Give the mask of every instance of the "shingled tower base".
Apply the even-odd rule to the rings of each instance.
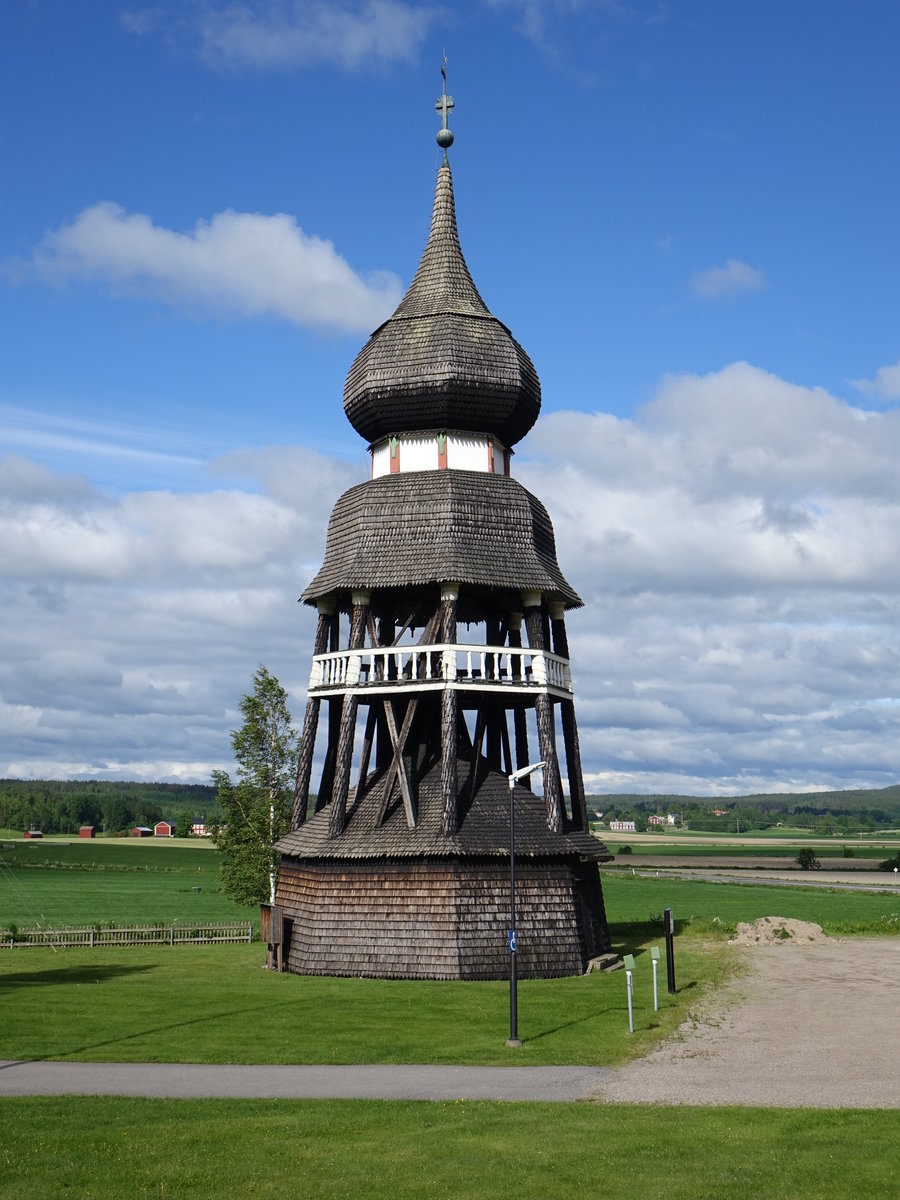
[[[522,783],[515,788],[519,976],[552,976],[582,972],[590,959],[610,950],[598,865],[610,856],[588,830],[564,613],[582,603],[558,568],[552,524],[542,504],[510,476],[511,449],[533,426],[540,409],[540,383],[529,357],[477,294],[458,241],[451,171],[445,154],[438,176],[430,237],[414,280],[395,314],[372,335],[349,370],[344,396],[345,414],[370,445],[373,478],[342,495],[330,517],[324,565],[301,598],[319,611],[297,781],[292,832],[276,845],[282,856],[277,898],[290,927],[285,965],[298,973],[431,978],[503,978],[508,973],[509,859],[509,775],[535,758],[545,761],[543,797]],[[320,716],[325,750],[313,814],[307,818]],[[437,102],[445,117],[437,141],[446,149],[453,140],[445,118],[452,101],[446,94]],[[560,733],[565,756],[566,798],[557,747]]]

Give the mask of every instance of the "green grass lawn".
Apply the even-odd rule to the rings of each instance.
[[[0,1099],[0,1196],[26,1200],[69,1195],[116,1200],[126,1196],[165,1200],[218,1197],[296,1197],[300,1200],[402,1200],[449,1196],[474,1200],[603,1197],[607,1200],[745,1200],[751,1196],[776,1200],[881,1200],[896,1196],[895,1149],[897,1114],[884,1111],[836,1111],[455,1102],[145,1101],[114,1098]]]
[[[678,995],[666,993],[664,964],[660,976],[660,1010],[653,1011],[649,954],[640,959],[635,995],[635,1036],[627,1031],[626,986],[624,972],[547,980],[524,980],[519,983],[519,1032],[525,1043],[523,1051],[508,1050],[509,991],[505,981],[481,982],[344,979],[277,974],[263,970],[264,950],[259,944],[171,949],[165,947],[54,951],[43,948],[14,950],[0,954],[0,1058],[66,1058],[95,1061],[293,1062],[297,1063],[416,1062],[506,1064],[613,1063],[635,1054],[678,1026],[691,1004],[732,969],[733,954],[713,938],[683,938],[678,951]]]
[[[218,854],[207,843],[162,843],[151,840],[72,840],[21,841],[0,850],[0,928],[14,922],[18,927],[71,925],[100,923],[137,924],[177,921],[181,923],[257,919],[260,910],[236,905],[221,893],[218,875]]]
[[[263,951],[260,945],[66,950],[27,948],[0,951],[0,1057],[66,1057],[112,1061],[306,1062],[613,1063],[642,1050],[676,1026],[699,996],[735,968],[723,931],[738,920],[774,915],[814,920],[832,932],[897,932],[900,913],[898,897],[750,885],[721,885],[619,875],[607,878],[604,887],[615,948],[637,953],[634,1038],[627,1034],[623,973],[520,982],[520,1028],[525,1050],[515,1055],[504,1046],[508,1020],[508,991],[505,981],[481,983],[348,979],[277,975],[262,970]],[[676,917],[676,998],[667,996],[662,969],[659,1014],[652,1012],[649,945],[662,939],[661,914],[669,906]]]

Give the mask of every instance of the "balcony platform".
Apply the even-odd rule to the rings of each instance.
[[[518,694],[524,697],[547,693],[563,698],[571,698],[572,686],[569,660],[545,650],[517,647],[443,643],[424,646],[401,646],[337,651],[314,656],[308,689],[308,696],[329,697],[353,693],[364,703],[367,695],[391,693],[404,694],[446,690]]]

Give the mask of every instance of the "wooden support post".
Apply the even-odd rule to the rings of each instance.
[[[490,702],[485,704],[486,712],[486,723],[485,756],[491,769],[502,771],[501,754],[500,711],[496,703]],[[500,629],[499,617],[491,616],[486,619],[486,641],[488,645],[495,646],[499,643]],[[494,667],[491,661],[486,662],[485,676],[486,680],[492,679],[494,674]]]
[[[308,803],[312,764],[317,733],[320,707],[320,698],[311,696],[307,702],[299,751],[297,771],[292,809],[291,829],[295,830],[305,822]],[[318,619],[313,654],[318,655],[324,653],[327,649],[332,617],[334,613],[334,602],[321,599],[318,603]]]
[[[482,703],[477,710],[476,725],[473,743],[472,765],[467,782],[466,795],[467,795],[466,806],[467,811],[472,805],[477,787],[477,782],[485,730],[485,716],[484,707]]]
[[[392,700],[385,698],[384,709],[394,754],[385,778],[383,795],[379,813],[376,820],[376,826],[381,824],[386,815],[395,778],[398,778],[409,828],[414,828],[416,823],[416,812],[408,773],[404,756],[406,743],[419,700],[415,697],[408,702],[401,729],[398,731]]]
[[[521,769],[530,764],[528,743],[527,718],[525,707],[517,703],[513,710],[516,768]],[[521,648],[522,644],[521,630],[522,613],[510,613],[508,624],[509,632],[507,637],[511,648]],[[521,680],[521,661],[518,656],[512,656],[512,678],[516,681]],[[518,786],[532,790],[532,778],[529,774],[518,781]]]
[[[328,715],[328,737],[322,775],[315,806],[316,814],[330,803],[332,796],[336,754],[340,730],[340,720],[342,705],[340,699],[329,699],[327,703]],[[329,631],[329,652],[335,652],[339,649],[340,635],[340,614],[337,610],[330,618]]]
[[[358,705],[358,694],[351,690],[344,696],[340,722],[340,729],[337,749],[332,803],[329,820],[329,836],[334,837],[342,833],[346,823],[346,811]],[[364,644],[370,594],[367,590],[353,591],[351,624],[348,649],[353,650],[360,649]]]
[[[513,773],[513,768],[511,752],[507,713],[505,709],[501,707],[500,712],[500,727],[503,756],[503,772],[508,776]]]
[[[561,705],[561,718],[566,758],[573,823],[577,829],[589,830],[577,725],[573,700],[562,700]],[[549,604],[554,653],[568,661],[570,656],[564,617],[564,605],[560,600]]]
[[[562,832],[564,805],[555,741],[555,724],[551,697],[544,691],[539,691],[534,699],[538,730],[540,758],[546,763],[543,772],[547,827],[554,832]],[[528,591],[522,594],[529,645],[535,649],[548,649],[544,636],[546,623],[540,593]]]
[[[392,748],[383,707],[379,704],[376,708],[376,727],[375,764],[376,770],[383,770],[389,765],[392,755]],[[378,624],[377,644],[383,647],[394,645],[396,623],[393,615],[381,615]],[[384,679],[384,659],[379,659],[376,665],[376,680],[380,681]]]
[[[366,784],[371,753],[376,726],[376,708],[374,703],[369,705],[361,754],[355,795],[357,800],[362,796]]]
[[[306,821],[313,754],[317,732],[320,706],[320,698],[310,697],[307,702],[299,750],[297,771],[292,809],[291,829],[296,830]]]
[[[442,807],[441,828],[445,835],[454,835],[459,829],[458,795],[458,697],[454,679],[446,681],[441,696],[441,787]],[[457,638],[457,617],[458,585],[446,584],[441,587],[441,641],[446,644],[455,645]]]

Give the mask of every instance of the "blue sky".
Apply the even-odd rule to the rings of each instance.
[[[228,761],[228,731],[257,662],[264,661],[287,685],[300,715],[312,632],[295,600],[322,555],[324,526],[336,495],[365,472],[364,447],[341,413],[342,381],[357,349],[403,293],[425,244],[439,151],[434,141],[441,55],[446,51],[456,142],[451,152],[462,246],[483,298],[529,352],[543,381],[543,418],[516,455],[516,474],[549,504],[563,568],[589,604],[569,621],[586,770],[593,789],[727,791],[888,783],[895,781],[900,648],[896,622],[900,344],[896,51],[900,11],[894,3],[624,3],[583,0],[479,0],[449,6],[408,1],[112,4],[9,0],[0,17],[0,308],[0,546],[6,621],[0,670],[0,774],[199,778]]]

